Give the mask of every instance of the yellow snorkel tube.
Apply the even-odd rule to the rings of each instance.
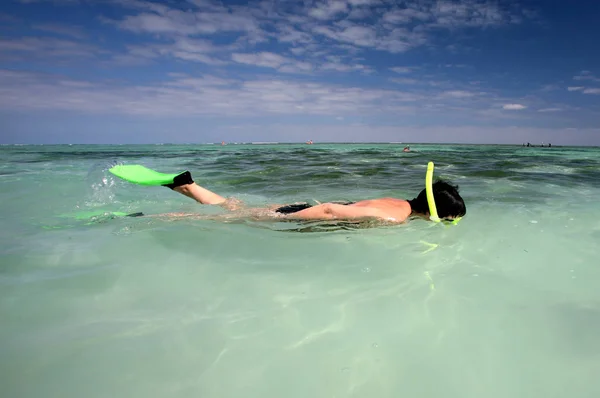
[[[427,166],[426,181],[426,193],[429,210],[430,215],[430,219],[435,222],[440,222],[437,212],[437,210],[434,199],[432,185],[434,167],[434,163],[430,161]]]
[[[426,193],[429,210],[430,215],[430,219],[435,222],[439,222],[441,221],[438,215],[433,193],[433,181],[434,163],[430,161],[427,166],[426,181]],[[457,217],[459,218],[454,219],[451,223],[455,225],[460,221],[461,217]]]

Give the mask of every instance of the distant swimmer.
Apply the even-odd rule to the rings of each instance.
[[[237,199],[223,197],[195,183],[189,171],[178,174],[162,174],[139,165],[121,165],[113,167],[109,170],[117,176],[131,182],[143,185],[162,185],[193,199],[203,205],[218,205],[230,211],[254,218],[283,218],[295,220],[339,220],[376,219],[394,223],[402,223],[412,216],[420,217],[430,220],[456,222],[466,214],[466,206],[463,199],[459,194],[458,187],[442,180],[432,183],[433,169],[433,163],[429,163],[426,186],[413,200],[407,200],[389,197],[369,199],[343,203],[330,202],[313,205],[306,203],[299,203],[284,205],[272,205],[265,208],[247,208]]]

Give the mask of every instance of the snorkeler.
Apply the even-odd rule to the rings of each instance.
[[[429,219],[430,213],[426,189],[423,189],[415,199],[407,200],[387,197],[383,198],[363,200],[355,202],[345,203],[328,202],[312,206],[306,203],[286,205],[274,205],[265,210],[274,217],[299,220],[338,220],[367,219],[372,218],[394,223],[400,223],[412,216],[418,216]],[[230,211],[240,210],[240,201],[233,199],[227,199],[211,191],[196,184],[193,180],[190,172],[186,171],[174,177],[172,183],[163,185],[171,189],[195,200],[199,203],[207,205],[218,205]],[[437,217],[442,220],[450,221],[459,219],[466,214],[466,206],[458,191],[458,187],[441,180],[432,185],[432,191],[437,209]]]

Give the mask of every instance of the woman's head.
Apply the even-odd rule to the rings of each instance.
[[[458,186],[454,186],[443,180],[438,180],[433,185],[433,194],[439,219],[463,217],[466,213],[466,207],[464,201],[458,191]],[[413,212],[425,215],[429,215],[429,208],[427,200],[426,190],[424,188],[415,199],[409,201]]]

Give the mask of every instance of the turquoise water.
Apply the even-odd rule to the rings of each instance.
[[[422,397],[600,397],[600,270],[598,259],[600,236],[600,148],[529,148],[505,146],[413,145],[413,153],[402,153],[402,145],[350,145],[106,146],[5,146],[0,148],[1,253],[0,282],[0,383],[4,397]],[[458,183],[467,204],[467,216],[456,226],[445,227],[416,219],[402,226],[308,224],[236,220],[222,221],[154,216],[162,213],[181,212],[215,216],[223,210],[200,205],[163,187],[141,187],[118,180],[105,171],[114,163],[139,164],[167,173],[189,169],[198,183],[225,196],[234,196],[253,206],[301,201],[355,200],[383,196],[412,198],[423,188],[426,166],[430,160],[436,163],[436,175]],[[148,217],[111,217],[113,212],[144,212]],[[86,212],[99,213],[99,217],[74,217]]]

